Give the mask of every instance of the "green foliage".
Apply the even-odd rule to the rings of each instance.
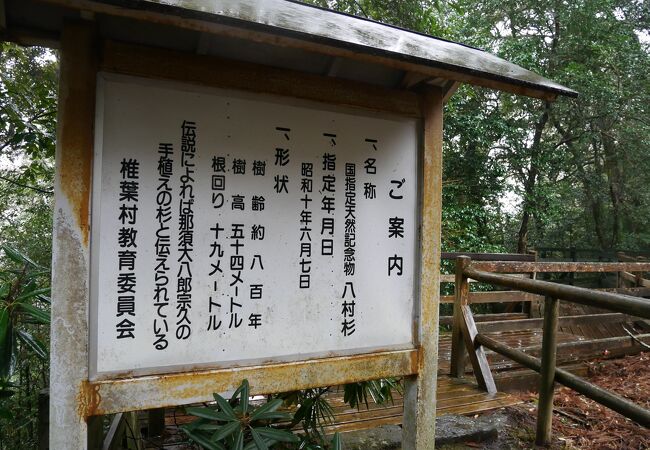
[[[291,417],[290,413],[278,411],[283,403],[283,399],[273,399],[257,407],[250,404],[249,399],[249,383],[245,379],[229,400],[225,399],[218,394],[214,394],[215,405],[200,408],[189,407],[185,410],[189,413],[200,418],[182,428],[189,437],[204,448],[211,450],[223,450],[227,449],[240,450],[258,449],[265,450],[279,442],[286,443],[297,443],[301,440],[288,430],[282,429],[274,425],[279,421],[289,421]]]
[[[0,379],[7,381],[12,377],[15,366],[16,355],[20,345],[31,351],[40,358],[45,360],[48,354],[46,346],[37,335],[32,334],[30,325],[38,324],[49,325],[50,320],[49,309],[49,270],[37,264],[21,253],[7,246],[2,248],[9,262],[0,273]]]
[[[454,9],[454,3],[433,0],[313,0],[304,2],[314,5],[335,10],[412,30],[415,30],[442,37],[446,34],[445,19],[449,10]]]
[[[214,394],[215,404],[204,407],[188,407],[185,412],[200,418],[181,428],[193,442],[208,450],[264,450],[275,447],[286,448],[297,448],[303,450],[317,450],[327,448],[341,450],[340,438],[337,432],[333,437],[328,448],[322,438],[322,421],[328,421],[332,414],[331,408],[322,395],[329,389],[320,389],[300,391],[280,395],[258,405],[250,404],[250,389],[248,380],[244,380],[228,401],[218,394]],[[302,424],[305,434],[301,437],[294,434],[292,430],[297,424]],[[285,409],[296,401],[300,401],[297,409],[293,416]],[[311,428],[320,428],[314,436]],[[279,409],[284,406],[284,411]]]
[[[495,157],[505,169],[511,190],[522,202],[508,220],[512,230],[504,234],[505,241],[519,240],[520,244],[593,247],[605,249],[618,247],[641,248],[648,246],[646,226],[650,207],[648,200],[648,160],[650,123],[645,119],[648,115],[650,54],[647,42],[643,43],[639,36],[648,31],[647,12],[636,0],[606,0],[565,2],[487,1],[462,1],[464,8],[474,12],[463,17],[463,34],[470,43],[483,46],[510,60],[578,90],[581,95],[577,100],[561,98],[554,104],[503,94],[496,95],[500,117],[505,123],[501,137],[493,140],[491,147],[496,150]]]
[[[359,409],[363,403],[368,409],[368,395],[377,404],[384,404],[389,402],[393,403],[393,397],[392,392],[395,390],[401,393],[402,391],[400,381],[391,377],[387,379],[373,380],[347,384],[344,387],[344,401],[354,408]]]
[[[0,242],[18,248],[41,265],[49,265],[51,257],[51,234],[52,220],[51,207],[54,160],[56,117],[57,71],[58,62],[53,51],[37,47],[24,48],[10,43],[0,43]]]
[[[23,48],[9,43],[0,43],[0,100],[0,151],[2,155],[20,161],[23,171],[17,181],[25,183],[40,183],[51,179],[52,165],[54,154],[54,137],[56,114],[56,102],[57,60],[51,51],[38,47]]]
[[[48,349],[47,340],[50,320],[49,307],[49,269],[41,266],[22,253],[8,246],[2,246],[4,256],[0,261],[0,423],[3,429],[3,442],[12,447],[12,442],[19,443],[24,449],[34,438],[36,397],[39,389],[34,387],[44,382],[47,371],[42,369],[48,364]],[[27,440],[22,435],[22,431],[27,432]]]

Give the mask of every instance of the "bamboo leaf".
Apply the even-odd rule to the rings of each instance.
[[[235,436],[234,444],[233,446],[233,450],[243,450],[244,436],[244,435],[240,426],[236,431]]]
[[[44,344],[39,340],[26,331],[21,330],[17,330],[17,334],[18,338],[32,350],[39,358],[43,360],[47,360],[48,354],[47,350]]]
[[[45,311],[30,304],[26,303],[18,303],[16,304],[22,311],[22,312],[26,314],[36,321],[37,323],[48,324],[50,323],[50,316],[49,312]]]
[[[296,443],[300,441],[300,439],[292,433],[290,431],[271,428],[257,428],[256,431],[263,437],[271,439],[280,442]]]
[[[254,428],[250,428],[251,434],[254,442],[258,450],[268,450],[269,448],[262,437]]]
[[[244,379],[239,387],[235,393],[239,392],[240,401],[239,405],[242,413],[245,414],[248,412],[249,400],[249,393],[250,389],[249,385],[248,380]]]
[[[13,341],[14,337],[13,325],[11,321],[9,310],[5,308],[0,308],[0,378],[7,378],[11,373],[13,357],[13,349],[14,345]]]
[[[242,410],[245,415],[248,411],[249,401],[250,389],[249,384],[247,379],[244,379],[242,383],[243,387],[241,395]]]
[[[262,413],[256,416],[254,420],[291,420],[292,418],[291,414],[287,412],[273,411],[270,412]]]
[[[226,450],[226,447],[222,444],[218,442],[211,440],[208,436],[201,432],[187,429],[187,427],[182,427],[183,432],[188,435],[189,438],[203,447],[209,450]]]
[[[241,423],[237,420],[226,423],[220,427],[212,436],[212,441],[220,441],[225,438],[229,436],[241,428]]]
[[[227,400],[226,400],[218,394],[213,394],[213,395],[219,407],[223,413],[227,415],[229,419],[227,420],[236,420],[237,418],[233,409]]]
[[[268,402],[261,406],[251,413],[250,420],[260,420],[259,415],[269,412],[273,412],[277,410],[281,406],[283,402],[281,399],[275,399]]]
[[[19,302],[24,300],[27,299],[40,296],[44,294],[49,294],[51,289],[48,287],[44,288],[40,288],[31,290],[27,292],[23,292],[20,296],[18,296],[15,300]]]
[[[337,431],[334,436],[331,442],[331,449],[334,450],[342,450],[342,445],[340,435]]]
[[[222,421],[229,421],[233,419],[230,417],[225,413],[221,411],[215,411],[214,409],[205,407],[187,407],[185,409],[187,413],[195,416],[207,419]]]
[[[30,259],[22,253],[6,245],[2,245],[2,248],[9,259],[21,265],[25,264],[34,268],[42,268],[42,267]]]
[[[244,450],[255,450],[258,448],[255,441],[250,441],[244,446]],[[264,443],[270,448],[277,442],[275,441],[263,438]]]

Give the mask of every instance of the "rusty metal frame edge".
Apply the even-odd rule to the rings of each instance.
[[[80,394],[80,402],[83,406],[83,413],[85,417],[121,412],[131,410],[139,410],[208,401],[212,400],[212,392],[224,392],[235,388],[246,378],[251,386],[251,392],[255,394],[267,394],[283,392],[294,389],[304,389],[321,386],[335,385],[377,378],[413,375],[418,371],[418,349],[411,349],[341,357],[326,358],[277,364],[138,377],[85,383]]]

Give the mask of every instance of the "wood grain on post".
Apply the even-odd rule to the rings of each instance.
[[[420,283],[419,318],[416,333],[419,352],[417,377],[407,377],[405,385],[403,428],[402,446],[404,450],[426,450],[434,448],[435,440],[436,394],[437,385],[440,279],[442,188],[443,94],[441,88],[427,87],[421,97],[424,118],[423,127],[422,175],[421,190]]]
[[[492,395],[497,392],[496,386],[492,375],[490,369],[485,352],[482,345],[476,343],[475,339],[478,334],[477,328],[473,318],[471,310],[469,305],[465,304],[460,306],[462,315],[462,320],[461,324],[462,330],[462,335],[469,357],[478,386]]]
[[[451,366],[450,375],[459,378],[464,378],[466,357],[465,348],[462,333],[462,325],[463,321],[462,310],[462,305],[468,305],[469,301],[469,284],[468,277],[464,275],[464,271],[471,263],[471,259],[466,256],[462,256],[456,259],[455,303],[454,304],[451,353]]]
[[[557,334],[559,310],[559,300],[547,296],[545,302],[542,349],[539,394],[538,415],[537,420],[536,443],[539,445],[545,445],[550,442],[552,433],[552,419],[555,373],[556,365],[557,341]]]

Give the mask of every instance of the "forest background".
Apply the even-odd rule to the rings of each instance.
[[[484,49],[580,92],[578,99],[560,98],[553,103],[462,85],[446,106],[444,132],[443,251],[522,252],[535,247],[578,247],[605,250],[650,250],[650,3],[639,0],[481,0],[311,0],[315,4]],[[36,447],[37,392],[48,386],[48,274],[50,264],[58,59],[55,50],[1,43],[0,48],[0,245],[7,246],[0,262],[0,398],[0,449]]]

